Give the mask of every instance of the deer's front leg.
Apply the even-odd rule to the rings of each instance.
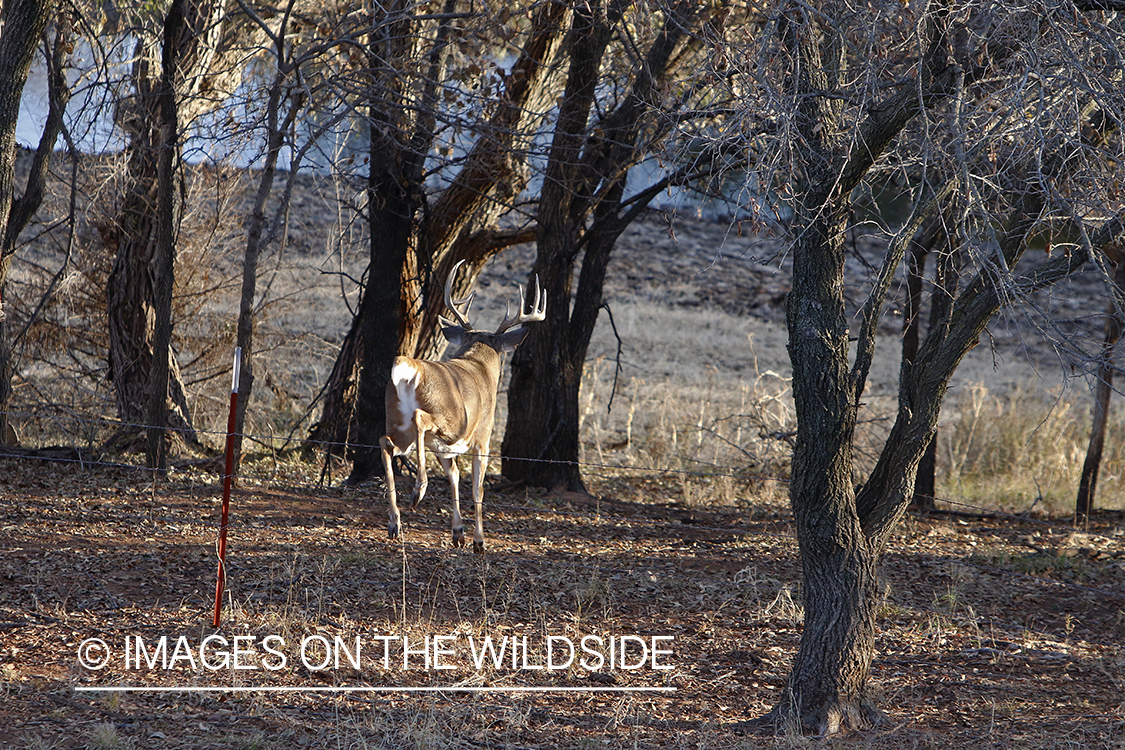
[[[394,446],[389,436],[385,436],[380,439],[381,452],[385,470],[389,507],[388,535],[390,539],[398,538],[401,528],[401,522],[400,515],[396,500],[396,490],[393,472],[392,460],[394,453]]]
[[[414,490],[411,496],[411,509],[416,508],[424,498],[428,485],[428,480],[426,472],[425,445],[425,437],[427,430],[431,429],[433,425],[431,415],[419,409],[414,412],[413,419],[416,435],[416,440],[418,467],[418,471]]]
[[[463,522],[459,506],[459,470],[455,456],[443,456],[439,454],[439,460],[447,476],[451,488],[452,526],[452,538],[454,546],[461,548],[464,544],[464,537]]]
[[[483,507],[483,484],[487,462],[487,457],[483,455],[484,448],[480,448],[473,457],[472,468],[472,496],[474,505],[475,523],[473,549],[475,554],[484,554],[483,522],[482,517]]]

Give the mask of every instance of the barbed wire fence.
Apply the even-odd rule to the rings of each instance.
[[[924,511],[920,514],[962,520],[966,517],[1023,524],[1069,537],[1080,533],[1084,539],[1101,541],[1111,549],[1113,558],[1125,560],[1125,526],[1111,534],[1046,517],[989,508],[943,496],[926,496],[942,506],[935,511]],[[128,472],[151,484],[153,495],[159,493],[161,481],[170,488],[174,480],[142,464],[102,458],[91,444],[84,448],[75,446],[52,446],[36,449],[0,448],[0,460],[36,462],[77,468],[84,471],[109,470]],[[788,484],[788,478],[734,469],[702,461],[694,468],[582,460],[575,463],[585,474],[605,479],[629,475],[707,479],[725,478],[750,484]],[[500,501],[493,496],[486,501],[488,510],[551,515],[596,523],[610,522],[657,529],[682,530],[685,522],[617,512],[610,505],[599,504],[595,512],[541,504],[531,505]],[[954,563],[995,576],[1087,596],[1096,596],[1125,614],[1125,590],[1089,585],[1003,568],[968,557],[959,558]],[[236,478],[243,491],[254,487],[313,496],[333,489],[321,478],[316,481],[296,481],[254,473]],[[715,526],[691,521],[692,530],[728,534],[747,538],[766,537],[792,545],[796,555],[796,535],[788,520],[781,521],[789,527],[781,531],[762,528],[763,524],[743,526]],[[1058,633],[990,617],[990,626],[1012,633],[1028,634],[1057,645],[1074,639],[1069,633]],[[72,413],[66,417],[77,425],[69,434],[91,433],[93,429],[145,428],[145,425],[129,425],[113,419],[81,417]],[[202,469],[215,473],[217,499],[222,478],[221,455],[210,458],[187,460],[173,465],[173,472]],[[301,441],[267,434],[243,434],[245,442],[296,449]],[[575,558],[568,563],[606,573],[633,574],[638,568],[615,568],[596,561]],[[917,603],[897,606],[922,614],[950,619],[952,613]],[[382,497],[383,480],[378,478],[353,491]],[[198,523],[218,534],[220,524],[216,513],[214,518],[200,518]],[[1087,643],[1116,649],[1121,644],[1089,637],[1081,638]],[[32,412],[14,413],[9,416],[23,420],[45,418]],[[197,429],[199,435],[221,440],[225,433]],[[663,558],[634,558],[638,565],[668,561]],[[908,558],[910,553],[888,550],[884,558]],[[229,525],[231,529],[242,525],[236,510]],[[320,450],[371,446],[320,446]],[[1050,554],[1050,550],[1029,546],[1037,554]],[[499,460],[501,456],[489,454],[489,461]],[[546,463],[559,463],[548,459],[537,459]]]

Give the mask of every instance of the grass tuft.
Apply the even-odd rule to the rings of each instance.
[[[1072,510],[1089,439],[1091,402],[1088,394],[1063,395],[1038,391],[1026,384],[997,394],[980,382],[947,399],[939,439],[938,495],[985,508],[1064,515]],[[1097,508],[1125,509],[1125,418],[1110,416],[1098,485]]]

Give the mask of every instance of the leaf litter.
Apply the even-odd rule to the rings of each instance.
[[[444,486],[406,519],[405,541],[388,542],[381,483],[350,489],[317,487],[311,467],[307,484],[276,485],[265,467],[233,493],[223,625],[212,629],[219,488],[212,477],[188,472],[154,483],[139,471],[51,466],[6,460],[0,521],[0,747],[292,747],[796,747],[811,739],[748,733],[746,725],[778,702],[801,631],[800,565],[786,507],[775,500],[744,499],[739,506],[685,505],[679,484],[628,472],[591,483],[593,495],[554,496],[490,487],[486,504],[487,554],[481,558],[450,546]],[[908,516],[886,554],[872,694],[891,719],[889,726],[833,742],[855,747],[1121,747],[1125,738],[1125,572],[1120,513],[1101,513],[1085,535],[1010,517]],[[81,667],[77,651],[85,640],[98,637],[117,653],[138,637],[151,649],[162,635],[194,648],[211,634],[258,644],[272,634],[285,642],[390,644],[366,661],[315,668],[292,657],[283,669],[209,670],[181,652],[172,666],[115,660],[100,671]],[[477,666],[463,649],[469,638],[514,644],[626,636],[667,636],[669,669],[541,668],[541,652]],[[81,692],[74,688],[95,686],[324,688],[365,686],[433,690],[412,692]],[[446,669],[424,668],[423,645],[441,636],[453,651]],[[442,692],[451,688],[568,688],[568,692]],[[675,688],[674,692],[594,692],[592,688]]]

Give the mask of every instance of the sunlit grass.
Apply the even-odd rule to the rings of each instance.
[[[1064,515],[1073,510],[1089,437],[1092,400],[1088,393],[1072,393],[1065,396],[1020,387],[1005,393],[995,393],[979,382],[952,397],[945,407],[939,441],[938,496],[980,507]],[[1111,412],[1099,477],[1095,507],[1103,509],[1122,509],[1125,505],[1125,421]]]

